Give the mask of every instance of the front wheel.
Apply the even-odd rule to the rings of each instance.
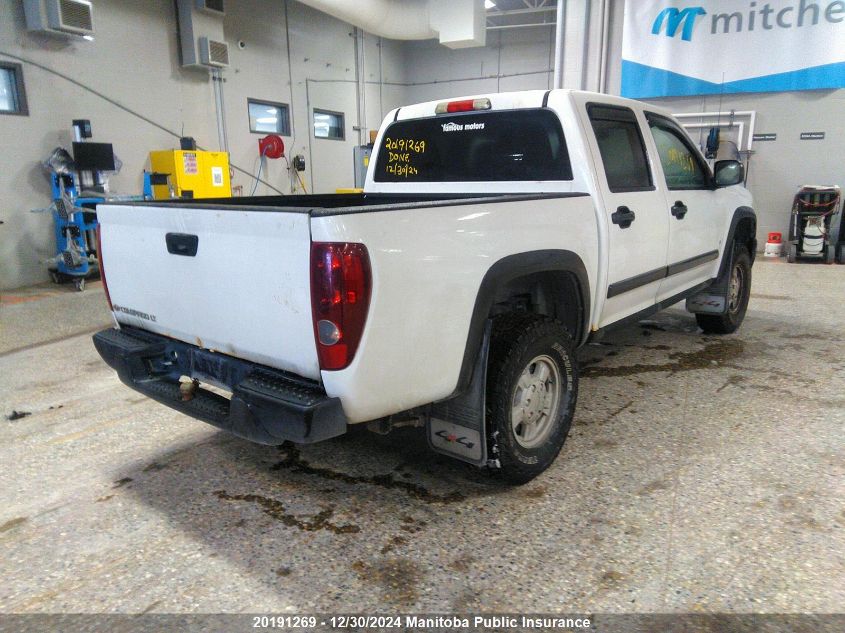
[[[751,260],[747,249],[742,246],[737,246],[734,254],[729,282],[727,300],[727,311],[723,314],[696,314],[696,319],[699,326],[705,333],[720,334],[727,334],[735,332],[743,322],[747,309],[750,296],[751,278]]]
[[[572,338],[563,326],[555,320],[537,315],[504,315],[494,320],[490,362],[488,370],[487,403],[488,427],[491,433],[491,456],[499,460],[501,474],[510,483],[523,484],[536,477],[550,466],[562,448],[570,429],[577,397],[578,377]]]

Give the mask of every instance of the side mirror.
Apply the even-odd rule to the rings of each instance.
[[[732,186],[741,183],[744,177],[744,166],[740,161],[734,160],[722,160],[716,162],[714,168],[714,173],[716,185],[720,187]]]

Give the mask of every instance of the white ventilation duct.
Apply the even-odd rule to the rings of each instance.
[[[486,34],[484,0],[357,0],[353,2],[346,0],[299,0],[300,2],[375,35],[389,39],[404,40],[415,40],[439,38],[440,43],[452,49],[484,46]]]

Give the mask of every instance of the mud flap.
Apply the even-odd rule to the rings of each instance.
[[[466,391],[453,398],[432,404],[426,422],[426,430],[429,446],[435,451],[478,466],[487,465],[486,416],[486,385],[487,367],[492,321],[486,321],[482,345],[475,363],[470,384]]]
[[[713,314],[723,314],[726,312],[727,300],[725,294],[713,294],[710,288],[706,290],[686,299],[686,310],[692,313]]]
[[[711,314],[726,314],[728,307],[728,301],[727,299],[730,275],[733,267],[734,250],[732,248],[730,256],[730,260],[725,268],[724,278],[718,278],[700,292],[687,298],[686,301],[686,310],[692,313]]]

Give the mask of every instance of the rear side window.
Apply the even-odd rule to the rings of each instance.
[[[633,111],[627,108],[610,106],[600,106],[594,105],[588,107],[588,112],[602,159],[610,192],[646,191],[654,189],[640,128]]]
[[[373,179],[378,182],[447,182],[572,180],[572,172],[564,136],[558,118],[552,111],[544,109],[525,109],[499,112],[472,112],[394,122],[386,130],[382,139]]]

